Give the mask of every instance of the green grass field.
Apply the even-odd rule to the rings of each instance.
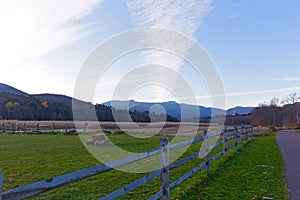
[[[274,197],[277,199],[286,199],[287,192],[285,187],[284,180],[282,162],[276,143],[274,133],[270,136],[258,137],[242,146],[238,152],[230,152],[230,156],[227,158],[220,157],[216,162],[212,163],[211,172],[208,176],[201,170],[194,175],[179,186],[171,191],[171,199],[208,199],[250,199],[256,196],[258,199],[264,197]],[[52,135],[32,135],[10,134],[0,134],[0,167],[4,173],[4,191],[33,182],[70,172],[80,169],[95,165],[100,163],[95,158],[88,153],[78,136]],[[101,174],[39,195],[31,199],[96,199],[117,189],[145,175],[146,174],[132,174],[113,170],[103,174]],[[134,139],[125,135],[114,135],[110,137],[114,143],[128,150],[138,152],[152,149],[159,146],[159,137],[153,137],[146,139]],[[138,188],[124,196],[120,199],[145,199],[159,190],[159,177],[152,181]],[[171,171],[171,182],[175,180],[193,168],[203,160],[199,158],[188,163],[177,169]],[[186,156],[199,150],[201,144],[191,145],[190,149],[182,156]],[[214,150],[213,154],[222,148],[221,147]]]
[[[284,200],[288,199],[288,194],[285,182],[283,167],[283,161],[278,147],[276,141],[276,133],[272,132],[269,136],[261,136],[257,137],[252,141],[245,144],[235,154],[231,154],[228,159],[224,160],[221,164],[210,173],[208,177],[198,182],[192,186],[190,190],[186,191],[182,197],[182,199],[231,199],[279,199]]]

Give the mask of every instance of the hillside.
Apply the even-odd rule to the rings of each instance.
[[[2,93],[6,93],[18,95],[28,95],[28,94],[11,86],[1,83],[0,84],[0,92]]]
[[[45,93],[47,94],[38,94],[30,95],[36,98],[41,100],[56,101],[58,102],[71,104],[72,102],[72,98],[68,96],[55,94],[51,94]]]
[[[255,107],[246,107],[236,106],[238,107],[232,108],[227,110],[226,113],[228,115],[246,115],[252,112]]]

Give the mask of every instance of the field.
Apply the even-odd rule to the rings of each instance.
[[[184,194],[182,199],[196,199],[200,197],[200,199],[251,199],[255,200],[260,199],[282,199],[280,200],[288,199],[288,192],[285,184],[285,180],[283,168],[283,161],[278,147],[276,141],[276,133],[272,132],[269,136],[257,136],[254,140],[243,145],[235,154],[231,154],[228,159],[221,163],[218,168],[215,168],[215,171],[210,173],[208,177],[199,181],[195,184]]]
[[[212,172],[207,176],[203,171],[197,172],[194,176],[183,183],[178,188],[172,189],[172,199],[195,199],[199,194],[202,199],[211,199],[222,196],[222,199],[236,199],[233,197],[241,197],[241,199],[249,199],[255,197],[276,197],[276,199],[286,199],[286,190],[284,184],[282,161],[276,143],[274,133],[269,136],[262,136],[255,139],[242,146],[238,152],[231,152],[229,158],[221,158],[212,164]],[[44,179],[98,164],[100,163],[86,151],[78,136],[52,135],[45,134],[41,135],[0,134],[0,165],[4,173],[4,191],[19,186]],[[145,175],[143,174],[131,174],[114,170],[107,173],[95,176],[82,181],[77,182],[34,197],[33,199],[95,199],[105,195]],[[126,134],[120,135],[113,134],[109,136],[112,141],[119,146],[130,151],[139,152],[155,148],[159,146],[159,136],[155,136],[148,139],[128,137]],[[145,199],[155,192],[159,190],[159,177],[152,181],[122,197],[121,199]],[[186,172],[192,169],[198,163],[202,160],[199,158],[171,172],[171,181],[175,180]],[[186,156],[200,149],[200,144],[191,146],[184,156]],[[240,186],[236,190],[232,190],[236,185]],[[260,187],[256,187],[258,183]]]

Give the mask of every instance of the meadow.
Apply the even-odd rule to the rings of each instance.
[[[212,164],[211,171],[208,175],[201,170],[179,186],[171,191],[171,199],[195,199],[199,198],[204,199],[236,199],[236,197],[243,199],[270,197],[278,199],[288,199],[284,180],[282,160],[275,139],[275,132],[264,136],[260,136],[239,146],[239,150],[232,150],[227,158],[221,157]],[[89,154],[78,136],[68,136],[60,134],[56,135],[46,134],[37,135],[11,134],[0,134],[0,167],[3,171],[4,175],[4,186],[3,191],[44,179],[92,166],[100,164],[93,156]],[[106,173],[102,174],[74,183],[53,190],[39,195],[30,199],[96,199],[117,189],[145,175],[137,173],[135,174],[113,170]],[[113,143],[127,150],[134,152],[141,152],[159,147],[160,136],[155,136],[148,138],[136,138],[130,137],[126,134],[110,134],[109,137]],[[119,199],[145,199],[158,191],[160,182],[158,177],[146,184],[134,190],[121,198]],[[202,158],[197,158],[181,167],[171,171],[171,182],[175,180],[201,162]],[[183,157],[189,155],[193,152],[199,151],[201,144],[195,144],[190,147]],[[214,150],[213,154],[223,147]]]

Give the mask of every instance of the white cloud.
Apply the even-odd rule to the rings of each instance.
[[[99,0],[88,0],[84,1],[78,0],[56,0],[48,1],[30,0],[24,1],[13,0],[9,1],[2,1],[0,4],[0,17],[1,35],[0,40],[1,66],[8,67],[12,65],[17,65],[21,62],[40,56],[53,50],[71,43],[83,37],[88,33],[86,30],[88,24],[76,24],[76,21],[82,18],[91,12]]]
[[[289,92],[294,92],[298,90],[300,90],[300,87],[291,87],[287,88],[284,88],[268,90],[252,91],[241,92],[231,93],[226,93],[225,96],[227,97],[244,96],[250,95],[267,94],[275,94],[277,93],[283,95],[287,95],[284,93]],[[209,95],[204,95],[202,96],[198,96],[195,98],[199,99],[207,99],[212,97]],[[193,98],[195,97],[186,97],[183,99],[188,100],[191,98]]]
[[[155,0],[125,0],[130,14],[133,25],[137,28],[156,28],[172,30],[185,35],[190,38],[194,38],[197,30],[203,22],[207,13],[212,10],[212,0],[184,0],[180,1],[168,0],[159,1]],[[177,56],[171,54],[163,51],[158,51],[144,53],[142,60],[143,64],[155,64],[169,67],[176,71],[182,66],[183,60]],[[176,82],[176,77],[173,78],[167,77],[166,73],[163,75],[158,72],[156,77],[164,79],[168,78],[170,82]],[[187,54],[190,47],[189,45],[181,45],[180,48],[183,53],[183,57]],[[172,41],[175,48],[176,44],[181,41]],[[159,97],[160,97],[165,94],[160,94]],[[168,39],[172,40],[172,38]]]
[[[226,19],[231,20],[231,19],[235,19],[241,16],[239,15],[229,15],[231,16],[227,16]]]
[[[18,0],[9,0],[0,2],[0,26],[1,30],[0,39],[0,56],[1,54],[0,66],[1,72],[0,77],[1,81],[15,85],[24,85],[32,84],[28,88],[39,87],[33,82],[32,77],[36,77],[37,81],[55,80],[55,77],[51,77],[50,71],[52,66],[46,65],[39,60],[39,57],[48,53],[56,49],[72,43],[80,39],[89,34],[88,28],[90,24],[84,23],[80,23],[80,19],[91,13],[95,7],[102,0],[53,0],[49,1],[33,0],[20,1]],[[43,86],[45,87],[55,83],[50,83]],[[50,72],[46,75],[42,74],[46,71]],[[45,77],[43,79],[38,77]]]
[[[125,0],[131,15],[132,21],[135,26],[140,28],[145,27],[159,28],[172,30],[180,32],[190,37],[194,36],[196,31],[202,23],[206,14],[212,9],[211,6],[212,0],[184,0],[180,1],[166,0],[162,1],[152,0]]]
[[[300,77],[299,76],[296,76],[292,77],[284,77],[275,79],[275,80],[280,81],[300,81]]]

